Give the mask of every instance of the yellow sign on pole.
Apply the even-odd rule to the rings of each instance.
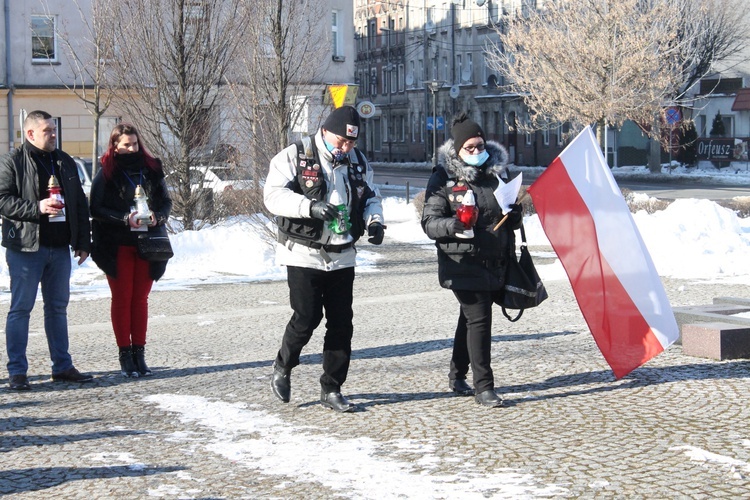
[[[327,103],[332,103],[335,109],[345,105],[354,105],[358,92],[358,85],[346,84],[332,84],[327,86],[326,99]]]

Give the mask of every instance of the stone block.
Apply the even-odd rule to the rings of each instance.
[[[716,322],[727,323],[748,327],[750,327],[750,318],[740,315],[750,311],[750,300],[731,297],[714,298],[713,304],[677,307],[673,307],[673,312],[680,331],[682,333],[683,326],[687,324]],[[682,344],[682,337],[681,335],[676,344]]]
[[[683,352],[685,355],[708,358],[719,360],[746,358],[750,358],[750,326],[746,326],[728,323],[714,322],[706,323],[683,324],[681,332]]]

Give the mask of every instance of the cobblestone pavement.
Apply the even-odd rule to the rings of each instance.
[[[293,391],[291,404],[278,403],[269,391],[270,367],[290,312],[285,281],[204,286],[182,291],[153,291],[151,313],[147,358],[156,375],[148,379],[129,380],[119,377],[115,341],[109,323],[109,300],[74,300],[70,306],[71,353],[78,368],[95,374],[95,382],[82,386],[51,383],[39,304],[33,314],[29,354],[32,391],[20,394],[7,390],[7,378],[0,378],[0,493],[20,498],[426,498],[718,498],[750,498],[750,360],[717,361],[684,356],[678,344],[620,381],[616,381],[592,340],[567,282],[547,282],[550,299],[513,325],[496,314],[492,350],[496,384],[509,406],[490,410],[447,392],[447,374],[457,307],[452,294],[438,287],[434,250],[387,240],[381,248],[362,244],[360,251],[377,251],[382,257],[375,272],[359,272],[355,286],[355,333],[353,363],[344,390],[363,410],[341,416],[318,405],[322,334],[319,328],[292,375]],[[673,307],[707,303],[717,296],[747,296],[747,287],[664,280]],[[203,403],[226,424],[221,428],[174,405]],[[241,412],[252,421],[274,423],[267,428],[237,423]]]

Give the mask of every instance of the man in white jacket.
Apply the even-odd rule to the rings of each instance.
[[[290,372],[298,364],[301,352],[322,320],[325,308],[326,328],[323,351],[323,374],[320,379],[322,405],[339,412],[350,412],[357,408],[341,394],[341,388],[347,377],[351,354],[353,285],[356,253],[355,242],[367,231],[370,243],[381,244],[384,236],[384,228],[380,193],[373,184],[373,172],[364,156],[355,146],[359,134],[360,120],[357,110],[349,105],[333,110],[316,134],[286,148],[272,158],[264,189],[264,202],[269,211],[275,215],[278,228],[277,263],[287,266],[290,304],[294,312],[286,327],[280,348],[275,359],[271,385],[274,395],[284,403],[289,402],[291,393]]]

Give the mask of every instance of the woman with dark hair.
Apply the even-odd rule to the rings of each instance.
[[[467,396],[474,394],[476,402],[487,407],[503,406],[502,398],[495,392],[493,372],[490,365],[493,294],[502,287],[507,259],[513,239],[510,233],[523,221],[520,205],[513,205],[504,224],[497,226],[504,216],[494,194],[500,182],[508,182],[507,152],[500,144],[486,140],[485,133],[476,122],[461,113],[453,122],[450,139],[438,149],[439,165],[434,169],[426,190],[422,226],[426,234],[436,242],[439,280],[442,287],[452,290],[460,306],[449,373],[449,388],[458,395]],[[463,212],[469,212],[461,206],[471,198],[476,209],[472,218],[463,218]],[[474,389],[467,383],[466,378],[471,365]]]
[[[125,377],[148,376],[152,373],[145,361],[145,350],[148,313],[148,297],[154,281],[162,277],[166,268],[166,262],[149,262],[138,256],[137,249],[137,236],[146,232],[166,234],[166,225],[172,206],[160,161],[152,156],[145,147],[136,128],[128,124],[118,124],[111,133],[107,150],[102,157],[100,170],[93,179],[90,197],[90,210],[92,218],[92,258],[99,268],[106,273],[111,292],[111,320],[118,348],[121,371]],[[148,210],[137,212],[136,192],[146,195]]]

